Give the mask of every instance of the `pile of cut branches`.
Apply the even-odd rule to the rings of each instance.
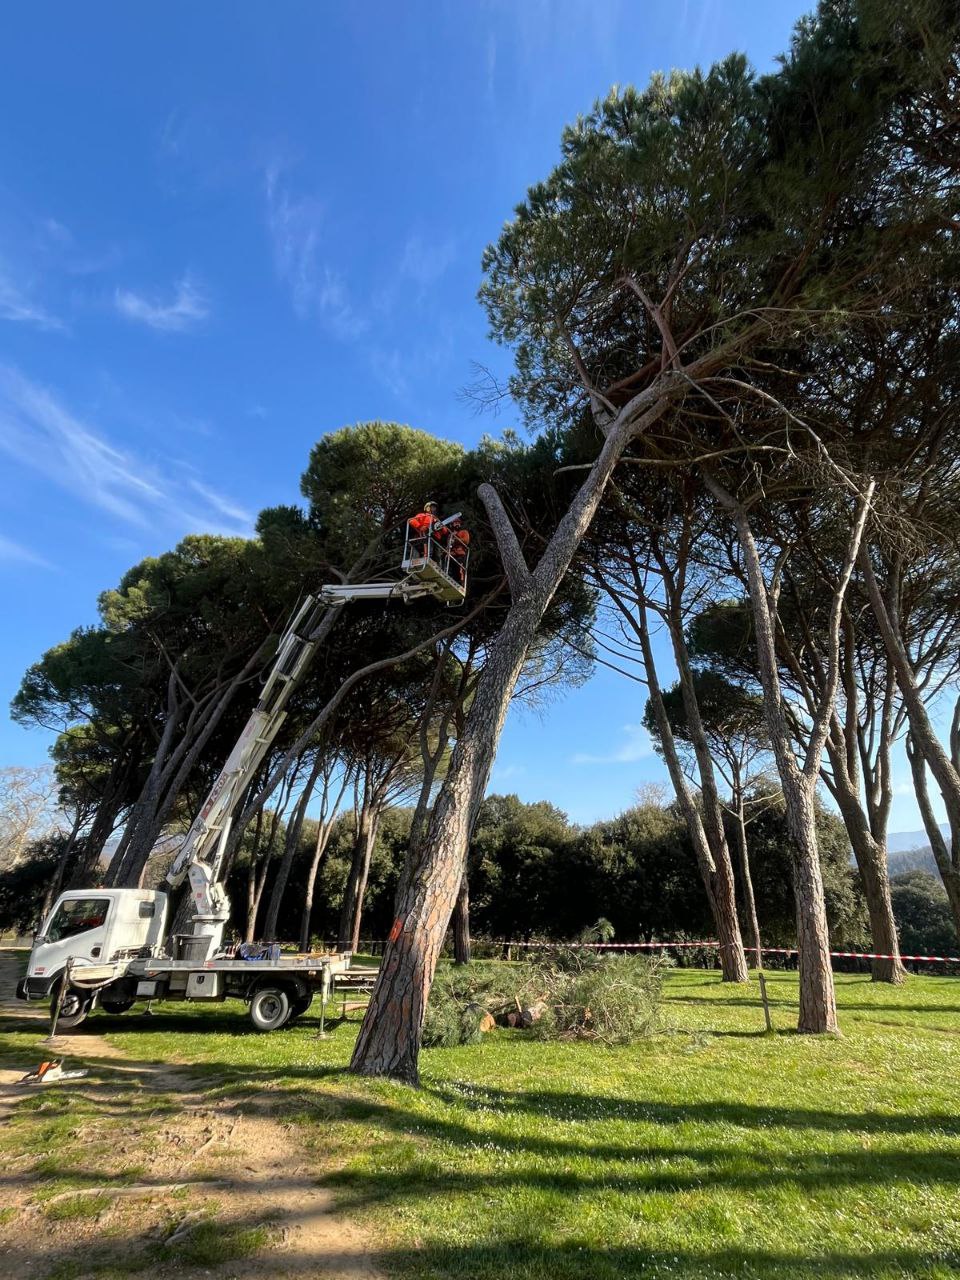
[[[573,944],[520,964],[478,961],[468,966],[441,967],[436,974],[428,1006],[423,1037],[424,1047],[445,1047],[476,1042],[496,1025],[525,1029],[544,1039],[590,1039],[609,1044],[630,1042],[651,1033],[657,1024],[664,965],[659,960],[632,956],[598,954],[595,950]]]

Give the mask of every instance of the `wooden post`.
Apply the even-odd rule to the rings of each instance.
[[[758,976],[766,1026],[766,1031],[771,1033],[774,1029],[772,1023],[764,974],[762,968],[758,968]]]

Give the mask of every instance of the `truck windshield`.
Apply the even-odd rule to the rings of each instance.
[[[68,938],[103,925],[106,919],[110,899],[100,898],[86,898],[84,899],[70,899],[61,903],[45,933],[48,941],[55,942]]]

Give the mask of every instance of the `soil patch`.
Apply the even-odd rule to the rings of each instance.
[[[382,1280],[360,1229],[337,1212],[332,1193],[319,1184],[325,1171],[301,1142],[296,1128],[272,1114],[276,1104],[267,1088],[219,1099],[215,1081],[192,1079],[187,1069],[132,1060],[95,1033],[95,1022],[42,1048],[42,1056],[64,1057],[69,1067],[89,1071],[83,1079],[45,1086],[17,1087],[16,1080],[36,1063],[0,1070],[0,1118],[4,1123],[5,1192],[0,1219],[0,1272],[30,1280],[68,1280],[136,1274],[148,1280],[169,1276],[280,1280],[293,1275],[320,1280]],[[8,1028],[42,1030],[46,1009],[26,1007],[12,996],[18,971],[15,954],[0,952],[0,1009]]]

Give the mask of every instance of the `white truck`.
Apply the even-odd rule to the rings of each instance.
[[[257,769],[285,719],[286,707],[317,647],[319,622],[326,611],[354,600],[435,598],[449,604],[462,604],[466,590],[466,556],[451,562],[450,539],[412,538],[408,528],[400,581],[324,586],[316,596],[307,596],[288,623],[256,706],[184,840],[161,889],[114,888],[70,890],[60,895],[36,936],[25,975],[16,990],[23,1000],[49,1000],[61,1027],[75,1027],[97,1006],[110,1013],[123,1013],[140,1000],[222,1001],[232,997],[248,1001],[252,1024],[260,1031],[275,1030],[305,1012],[318,991],[324,1004],[336,981],[350,969],[351,953],[283,954],[275,943],[224,948],[223,937],[231,906],[220,878],[232,822]],[[188,933],[174,934],[174,892],[188,881],[193,904]],[[354,985],[358,976],[355,970],[347,981]]]

